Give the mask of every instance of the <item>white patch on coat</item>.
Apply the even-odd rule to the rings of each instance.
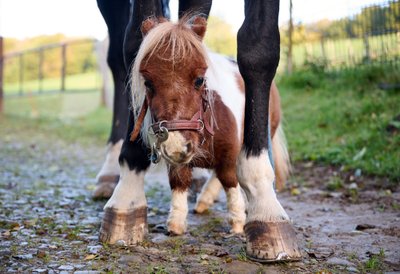
[[[242,123],[244,115],[244,111],[245,99],[244,93],[241,91],[237,80],[237,76],[239,72],[237,65],[233,63],[225,57],[221,55],[208,51],[209,60],[209,67],[206,73],[207,82],[209,90],[215,90],[221,97],[222,101],[232,112],[235,118],[237,126],[239,139],[241,139],[242,133]]]
[[[228,210],[229,214],[229,221],[232,226],[232,228],[231,232],[236,233],[242,233],[246,218],[245,209],[245,203],[240,186],[238,184],[237,186],[233,188],[229,188],[226,190]]]
[[[108,145],[106,158],[101,169],[97,175],[96,178],[97,182],[101,176],[108,175],[119,175],[120,173],[119,161],[118,161],[121,150],[122,144],[123,144],[123,140],[121,138],[121,140],[114,144],[110,143]]]
[[[268,153],[265,149],[258,157],[251,156],[247,158],[246,153],[242,150],[238,158],[237,175],[241,186],[245,192],[248,200],[248,209],[247,207],[248,214],[246,222],[255,221],[280,221],[289,220],[289,217],[281,205],[276,196],[273,183],[275,177],[274,172],[269,159]]]
[[[170,210],[167,222],[168,230],[173,232],[177,234],[183,234],[186,230],[186,220],[188,212],[188,191],[172,190],[172,193]]]
[[[139,208],[147,205],[147,201],[145,196],[144,185],[144,181],[145,171],[139,172],[139,173],[134,170],[130,170],[126,162],[121,167],[120,179],[111,197],[108,201],[104,207],[104,209],[108,208],[112,208],[119,213],[124,213],[132,211],[132,209]]]

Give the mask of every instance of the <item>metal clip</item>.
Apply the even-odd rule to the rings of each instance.
[[[167,140],[169,135],[168,133],[168,129],[164,127],[163,128],[160,124],[160,130],[157,134],[157,141],[161,143]]]
[[[158,146],[158,149],[156,143],[154,143],[151,149],[151,157],[150,159],[153,164],[156,164],[160,162],[161,158],[161,153]]]

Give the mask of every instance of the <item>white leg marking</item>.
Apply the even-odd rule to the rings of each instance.
[[[258,157],[246,157],[246,153],[242,150],[239,156],[237,173],[240,185],[245,191],[248,201],[248,214],[246,222],[255,221],[281,221],[288,220],[290,219],[278,200],[273,186],[273,182],[275,177],[269,158],[268,153],[265,149]]]
[[[244,199],[242,195],[241,189],[239,185],[236,185],[238,186],[234,188],[230,188],[226,191],[228,207],[229,215],[229,221],[232,226],[231,232],[234,233],[243,233],[243,229],[245,222],[246,218],[245,209],[245,203]]]
[[[118,160],[120,154],[123,141],[124,140],[119,141],[113,145],[111,143],[108,145],[106,158],[101,169],[96,177],[97,182],[101,176],[108,175],[119,175],[120,173],[120,169]]]
[[[168,230],[170,232],[172,232],[178,235],[183,234],[186,230],[186,220],[188,212],[188,191],[173,190],[172,193],[170,210],[167,222]]]
[[[217,198],[219,194],[222,187],[222,186],[219,180],[216,176],[214,171],[212,175],[209,179],[204,185],[200,194],[197,199],[197,201],[195,207],[195,211],[198,213],[202,213],[206,210],[211,206],[212,206],[214,202]]]
[[[125,213],[141,207],[147,206],[147,201],[145,196],[144,187],[144,181],[145,171],[137,173],[135,170],[130,170],[126,162],[121,167],[120,179],[111,197],[105,205],[104,209],[108,208],[112,208],[119,213]]]

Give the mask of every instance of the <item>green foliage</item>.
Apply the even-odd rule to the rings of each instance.
[[[294,160],[310,160],[343,166],[347,168],[360,169],[365,173],[391,177],[395,181],[400,181],[400,168],[398,161],[400,154],[400,131],[389,132],[386,128],[399,113],[400,97],[397,91],[385,91],[378,88],[379,82],[388,82],[399,83],[400,73],[399,68],[384,66],[370,66],[336,72],[326,72],[317,65],[312,65],[308,70],[304,69],[289,76],[282,76],[279,81],[281,91],[284,114],[287,124],[285,128],[291,153]],[[336,188],[336,183],[331,186]]]
[[[233,31],[231,26],[227,23],[218,17],[210,16],[208,20],[207,27],[207,32],[205,38],[205,42],[208,47],[212,50],[218,53],[224,54],[224,55],[232,57],[236,57],[236,36]]]
[[[400,8],[400,1],[392,2],[387,5],[374,5],[363,8],[360,13],[350,17],[346,17],[338,20],[333,20],[323,19],[319,21],[305,25],[300,23],[294,26],[293,37],[293,44],[298,44],[302,42],[319,40],[322,38],[329,39],[362,38],[367,34],[371,36],[400,31],[400,18],[398,15],[398,11]],[[288,40],[283,37],[282,44],[287,45]],[[287,28],[284,27],[280,29],[283,33],[287,32]]]
[[[359,266],[359,270],[363,273],[383,273],[386,269],[386,265],[384,261],[385,257],[385,253],[383,249],[380,249],[380,252],[377,254],[371,254],[371,257],[365,262]]]

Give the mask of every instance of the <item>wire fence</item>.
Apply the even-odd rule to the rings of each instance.
[[[317,63],[329,70],[336,70],[346,68],[353,68],[361,65],[382,64],[394,65],[398,66],[400,63],[400,1],[389,0],[385,0],[366,6],[361,7],[358,11],[353,10],[344,17],[340,19],[332,20],[321,19],[311,23],[304,24],[296,21],[295,15],[290,22],[281,29],[282,44],[280,72],[285,71],[289,72],[301,68],[306,64],[311,63]],[[317,9],[312,12],[318,13]]]

